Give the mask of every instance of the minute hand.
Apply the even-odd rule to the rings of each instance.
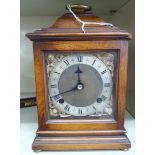
[[[75,87],[71,89],[60,93],[56,95],[52,96],[53,97],[63,94],[69,92],[76,90],[77,90],[77,87]]]

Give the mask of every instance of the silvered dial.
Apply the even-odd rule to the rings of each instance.
[[[106,66],[101,60],[94,56],[89,54],[72,54],[74,55],[67,56],[62,59],[58,64],[54,66],[49,78],[48,85],[50,99],[60,112],[69,114],[75,116],[86,116],[96,114],[104,113],[106,103],[111,95],[112,85],[112,80],[110,72]]]

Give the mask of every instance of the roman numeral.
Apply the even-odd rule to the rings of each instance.
[[[107,98],[106,96],[102,95],[101,97],[104,102]]]
[[[94,106],[92,106],[95,111],[96,111],[96,107]]]
[[[54,96],[53,97],[54,100],[58,101],[61,97],[58,95]],[[52,97],[50,97],[51,98],[52,100]]]
[[[105,70],[100,73],[103,74],[107,72],[106,70]]]
[[[82,114],[82,109],[78,109],[78,113],[81,114]]]
[[[68,60],[65,60],[64,62],[68,67],[69,63]]]
[[[110,87],[110,83],[104,83],[104,87]]]
[[[96,61],[95,59],[92,64],[93,66]]]
[[[56,88],[56,84],[52,85],[51,84],[51,88]]]
[[[53,97],[55,100],[59,100],[61,97],[58,95]]]
[[[78,58],[77,56],[78,62],[82,62],[83,61],[83,57],[82,56],[78,56]]]
[[[55,72],[53,73],[59,74],[61,73]]]
[[[69,111],[70,109],[70,108],[67,104],[64,109],[65,110]]]

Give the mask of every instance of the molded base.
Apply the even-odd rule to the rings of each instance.
[[[81,136],[63,137],[42,137],[36,136],[32,145],[32,149],[35,150],[97,150],[112,149],[117,150],[115,149],[124,150],[129,149],[131,146],[131,144],[127,136],[124,134],[125,135],[113,136]]]

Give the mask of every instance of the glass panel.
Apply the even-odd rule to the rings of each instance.
[[[115,91],[116,87],[115,84],[116,76],[117,51],[109,51],[88,53],[88,52],[84,53],[80,53],[76,52],[72,53],[64,53],[52,52],[47,51],[49,52],[45,52],[45,60],[47,80],[47,89],[48,94],[47,98],[48,102],[47,104],[48,118],[51,119],[55,118],[56,119],[60,118],[78,119],[87,118],[85,119],[93,118],[110,119],[114,118],[115,112],[116,103],[115,98]]]

